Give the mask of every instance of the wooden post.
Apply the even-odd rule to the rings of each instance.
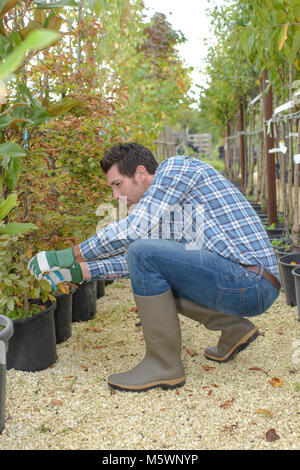
[[[240,97],[238,97],[238,127],[239,143],[240,161],[241,183],[241,191],[244,192],[245,190],[246,165],[245,150],[245,145],[244,136],[242,133],[244,130],[244,112],[243,103]]]
[[[288,186],[287,190],[288,194],[288,214],[287,212],[288,220],[284,222],[288,225],[291,219],[293,212],[293,194],[292,190],[293,186],[293,126],[294,124],[293,119],[289,119],[288,123],[289,139],[288,152],[287,156],[288,162]],[[293,87],[294,71],[293,64],[290,64],[289,73],[289,87],[290,89],[289,98],[291,102],[293,99]]]
[[[270,225],[277,222],[277,213],[276,190],[276,181],[275,160],[273,154],[268,153],[270,149],[274,148],[273,127],[271,123],[270,129],[271,129],[270,135],[268,135],[266,125],[265,126],[265,146],[266,162],[267,184],[268,212],[268,224]],[[272,89],[270,86],[267,92],[266,91],[268,87],[268,75],[267,70],[264,70],[262,80],[263,93],[264,113],[264,117],[265,121],[271,120],[273,113],[272,93]]]
[[[224,153],[225,169],[228,173],[230,181],[231,180],[233,179],[232,168],[232,162],[230,148],[230,144],[229,139],[231,131],[229,121],[227,121],[226,126],[226,132],[224,144],[224,148],[225,152]]]
[[[254,167],[255,163],[254,152],[254,138],[253,136],[255,120],[255,113],[253,107],[251,107],[250,110],[250,133],[248,143],[249,141],[249,160],[248,173],[247,186],[246,195],[249,196],[253,194],[254,184]]]

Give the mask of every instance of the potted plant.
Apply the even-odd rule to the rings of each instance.
[[[14,369],[34,372],[49,367],[57,360],[54,315],[54,311],[56,304],[55,298],[51,295],[51,286],[46,280],[39,281],[31,275],[27,268],[28,255],[24,241],[21,235],[2,238],[0,253],[1,258],[0,275],[0,314],[6,316],[12,320],[14,330],[14,334],[10,340],[7,355],[7,369]]]
[[[286,290],[285,289],[284,284],[284,277],[281,264],[278,263],[279,258],[284,255],[292,252],[292,243],[290,239],[284,238],[275,237],[270,239],[274,250],[278,266],[280,279],[282,287],[282,291]]]
[[[5,419],[5,413],[6,391],[6,355],[8,347],[8,342],[13,334],[13,326],[12,321],[8,318],[4,316],[0,315],[0,434],[3,432]]]
[[[286,302],[288,305],[295,306],[297,305],[297,301],[296,297],[294,277],[292,274],[293,269],[300,266],[300,253],[290,253],[279,257],[278,262],[281,267],[286,298]]]
[[[284,234],[284,231],[285,229],[283,224],[276,224],[274,223],[270,225],[264,225],[264,227],[269,237],[270,238],[279,236]]]
[[[251,205],[255,211],[261,211],[261,207],[259,203],[253,202],[251,202],[249,201]]]
[[[73,295],[73,299],[72,320],[74,322],[87,321],[95,317],[96,313],[96,309],[97,293],[97,281],[85,281],[77,287],[79,287]]]
[[[275,252],[275,255],[277,259],[277,261],[279,257],[292,252],[292,242],[290,239],[283,237],[275,237],[271,239],[271,242]]]
[[[54,317],[56,340],[57,345],[72,336],[72,322],[73,300],[73,295],[78,287],[70,284],[64,283],[60,283],[57,287],[59,291],[53,294],[56,300],[56,307],[54,311]]]
[[[98,280],[97,283],[97,299],[98,299],[104,296],[105,294],[105,281],[103,280]]]
[[[300,321],[300,268],[298,267],[297,267],[292,270],[292,276],[294,277],[295,289],[296,297],[296,301],[298,309],[298,321]]]

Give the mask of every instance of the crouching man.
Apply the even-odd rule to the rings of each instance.
[[[225,178],[208,164],[186,156],[172,156],[158,165],[151,151],[136,142],[114,145],[101,159],[101,166],[113,191],[114,198],[126,197],[130,214],[121,220],[111,223],[92,237],[73,247],[57,251],[39,253],[29,262],[29,269],[39,279],[44,277],[56,285],[63,280],[78,283],[89,280],[120,278],[130,278],[134,297],[143,328],[146,351],[143,361],[131,370],[108,376],[108,386],[125,391],[141,391],[156,387],[166,389],[182,386],[185,382],[184,368],[181,359],[181,339],[178,312],[200,322],[209,330],[220,330],[221,334],[217,345],[205,348],[205,358],[221,363],[230,360],[259,336],[257,327],[247,318],[262,314],[273,304],[280,291],[280,285],[276,260],[272,247],[260,219],[242,194]]]

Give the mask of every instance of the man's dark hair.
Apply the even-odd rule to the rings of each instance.
[[[135,174],[136,169],[139,165],[143,165],[145,167],[149,174],[154,174],[158,166],[158,163],[150,150],[140,144],[134,142],[132,143],[120,143],[116,144],[106,152],[100,163],[102,169],[106,174],[112,166],[116,163],[120,173],[124,176],[131,177]]]

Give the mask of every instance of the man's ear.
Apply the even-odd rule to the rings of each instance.
[[[144,181],[148,174],[148,172],[144,165],[138,165],[136,169],[135,176],[140,182]]]

